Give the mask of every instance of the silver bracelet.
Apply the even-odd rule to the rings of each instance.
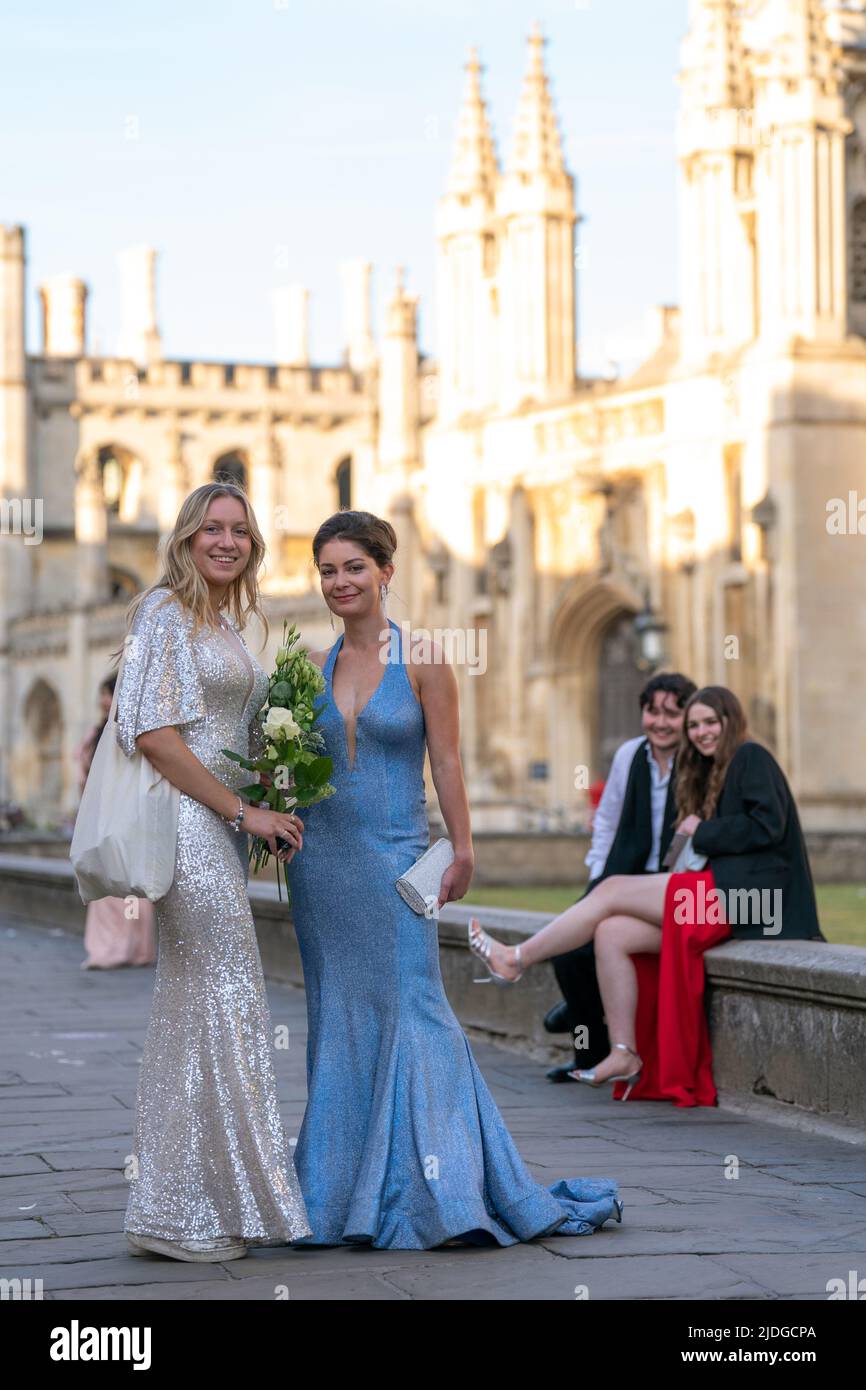
[[[242,800],[238,797],[238,811],[234,819],[229,821],[229,823],[237,834],[241,828],[241,824],[244,818],[244,805]]]

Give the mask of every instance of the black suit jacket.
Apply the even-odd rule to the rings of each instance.
[[[736,750],[724,780],[714,817],[701,822],[693,837],[694,850],[707,856],[717,888],[727,894],[733,889],[781,890],[781,930],[777,934],[781,938],[824,939],[819,925],[813,882],[804,840],[793,796],[782,770],[768,749],[749,739]],[[747,920],[731,924],[733,937],[765,939],[764,924],[743,910],[739,915]]]
[[[651,784],[650,769],[646,750],[648,741],[644,739],[637,747],[631,764],[617,830],[602,871],[593,884],[615,874],[643,874],[652,846]],[[660,864],[663,859],[673,835],[675,822],[675,805],[674,792],[676,776],[675,760],[673,759],[665,804],[660,846]]]

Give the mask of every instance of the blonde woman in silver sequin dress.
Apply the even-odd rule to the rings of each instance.
[[[180,792],[175,877],[169,892],[156,903],[158,953],[152,1015],[143,1050],[137,1100],[131,1186],[124,1227],[133,1254],[149,1251],[184,1260],[219,1261],[245,1256],[248,1245],[283,1245],[309,1233],[307,1215],[277,1104],[270,1018],[247,887],[247,831],[263,836],[276,852],[276,835],[290,842],[289,857],[303,844],[301,819],[242,803],[236,791],[250,776],[219,751],[226,747],[248,756],[259,748],[254,718],[267,697],[268,677],[249,652],[238,628],[258,607],[257,573],[264,555],[264,542],[244,492],[228,482],[200,487],[186,499],[166,544],[161,579],[133,602],[118,701],[118,742],[129,757],[137,747]]]

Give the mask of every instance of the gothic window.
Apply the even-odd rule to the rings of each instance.
[[[139,579],[130,572],[114,566],[110,566],[108,574],[109,588],[112,600],[127,601],[131,599],[140,591],[143,586]]]
[[[866,304],[866,198],[860,198],[853,207],[851,216],[849,257],[850,277],[850,296],[852,303]]]
[[[513,560],[513,549],[510,537],[507,535],[493,546],[489,553],[490,587],[497,596],[507,597],[511,591]]]
[[[742,557],[742,449],[740,445],[726,446],[724,453],[724,474],[729,542],[729,558],[733,561],[739,562]]]
[[[753,159],[751,155],[737,155],[735,165],[735,191],[737,196],[743,198],[749,198],[753,191]]]
[[[475,548],[475,553],[478,558],[475,567],[475,594],[482,596],[488,594],[488,559],[485,541],[485,499],[483,491],[479,490],[475,495],[473,503],[473,525]]]
[[[246,490],[248,475],[248,466],[246,454],[237,450],[222,455],[213,465],[213,480],[233,483]]]
[[[142,461],[129,450],[117,444],[107,444],[97,450],[95,460],[109,527],[135,522],[139,507],[139,497],[142,473]],[[93,466],[92,457],[88,466]]]
[[[438,605],[447,605],[449,597],[449,585],[450,555],[446,548],[441,541],[437,541],[429,553],[429,565],[434,579],[434,602]]]
[[[125,482],[126,464],[124,451],[109,444],[100,449],[98,455],[98,463],[106,509],[109,514],[119,515]]]
[[[31,797],[35,804],[41,822],[50,823],[56,816],[57,808],[62,804],[63,792],[63,713],[57,693],[44,679],[38,678],[30,690],[24,705],[24,721],[29,741],[29,757]]]
[[[350,456],[341,461],[336,470],[337,504],[339,510],[350,509],[352,505],[352,460]]]

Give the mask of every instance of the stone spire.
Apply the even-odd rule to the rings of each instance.
[[[563,148],[544,64],[544,38],[537,21],[529,35],[529,62],[518,104],[514,129],[513,143],[506,170],[509,175],[527,175],[544,178],[553,183],[560,183],[570,178],[566,172]]]
[[[574,232],[576,221],[574,180],[568,172],[544,64],[544,39],[537,23],[529,36],[529,62],[517,108],[512,149],[497,195],[499,238],[499,405],[506,410],[522,408],[526,402],[548,403],[569,398],[575,386],[575,350],[576,306]]]
[[[466,77],[461,108],[457,123],[457,143],[447,185],[447,193],[453,195],[480,193],[487,198],[493,197],[499,172],[499,167],[491,127],[481,89],[481,74],[484,69],[480,63],[476,49],[472,47],[465,67]]]
[[[473,48],[465,66],[466,78],[457,128],[457,145],[447,187],[437,204],[437,305],[439,352],[439,413],[450,419],[490,403],[493,392],[494,354],[492,346],[496,338],[495,287],[497,248],[496,204],[502,180],[480,84],[481,65]]]

